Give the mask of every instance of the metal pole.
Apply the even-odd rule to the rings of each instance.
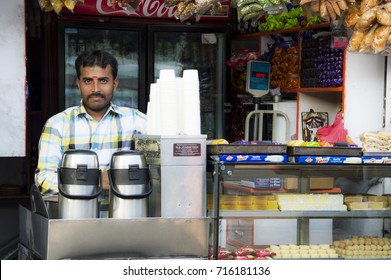
[[[251,139],[255,141],[258,140],[258,129],[259,115],[257,112],[254,116],[254,124],[253,139]],[[259,104],[257,103],[256,98],[254,98],[255,106],[255,110],[256,112],[259,108]]]
[[[219,203],[220,193],[219,195],[220,174],[220,163],[213,162],[214,167],[213,172],[213,190],[214,200],[213,198],[214,204],[213,202],[214,207],[213,230],[213,257],[216,261],[218,259],[219,231],[220,216],[219,207],[220,209]]]

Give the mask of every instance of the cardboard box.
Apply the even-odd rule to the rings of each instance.
[[[283,181],[283,188],[287,190],[294,190],[298,188],[298,178],[284,178]]]
[[[310,178],[309,182],[310,186],[310,189],[332,189],[334,186],[334,178],[332,177],[321,177],[319,178]],[[294,190],[298,188],[298,178],[284,178],[283,181],[283,188],[287,190]]]
[[[332,177],[323,177],[321,178],[310,178],[310,189],[332,189],[334,185],[334,178]]]

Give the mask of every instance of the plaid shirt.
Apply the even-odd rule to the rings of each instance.
[[[46,123],[43,129],[39,143],[39,157],[38,164],[35,174],[35,179],[36,185],[40,187],[43,195],[58,193],[58,183],[57,170],[60,166],[63,153],[68,150],[77,149],[91,150],[97,153],[100,171],[108,171],[112,154],[118,151],[131,149],[134,134],[146,133],[146,116],[139,111],[131,108],[121,107],[111,104],[106,113],[100,121],[94,120],[86,111],[83,105],[71,107],[51,117]]]

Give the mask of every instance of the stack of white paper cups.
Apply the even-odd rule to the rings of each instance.
[[[152,135],[160,135],[160,96],[158,92],[158,88],[156,83],[152,83],[150,86],[150,94],[149,98],[150,100],[147,105],[147,134]]]
[[[174,70],[170,69],[165,69],[160,71],[159,78],[157,82],[158,86],[158,90],[160,97],[160,118],[161,116],[160,125],[160,135],[178,135],[178,118],[177,109],[178,105],[177,98],[177,92],[175,74]]]
[[[151,84],[150,93],[150,100],[147,107],[148,128],[147,133],[151,135],[200,135],[200,106],[199,87],[198,70],[183,70],[183,78],[175,77],[175,71],[171,69],[165,69],[160,71],[159,78],[156,83]]]
[[[194,69],[183,70],[183,107],[185,108],[183,116],[183,133],[186,135],[200,135],[200,107],[199,84],[198,71]]]

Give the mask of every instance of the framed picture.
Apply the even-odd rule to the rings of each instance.
[[[317,141],[316,137],[316,133],[319,128],[323,127],[328,125],[328,113],[326,112],[315,112],[312,110],[309,112],[303,112],[301,113],[302,121],[302,126],[303,140],[305,141],[314,142],[312,141]]]

